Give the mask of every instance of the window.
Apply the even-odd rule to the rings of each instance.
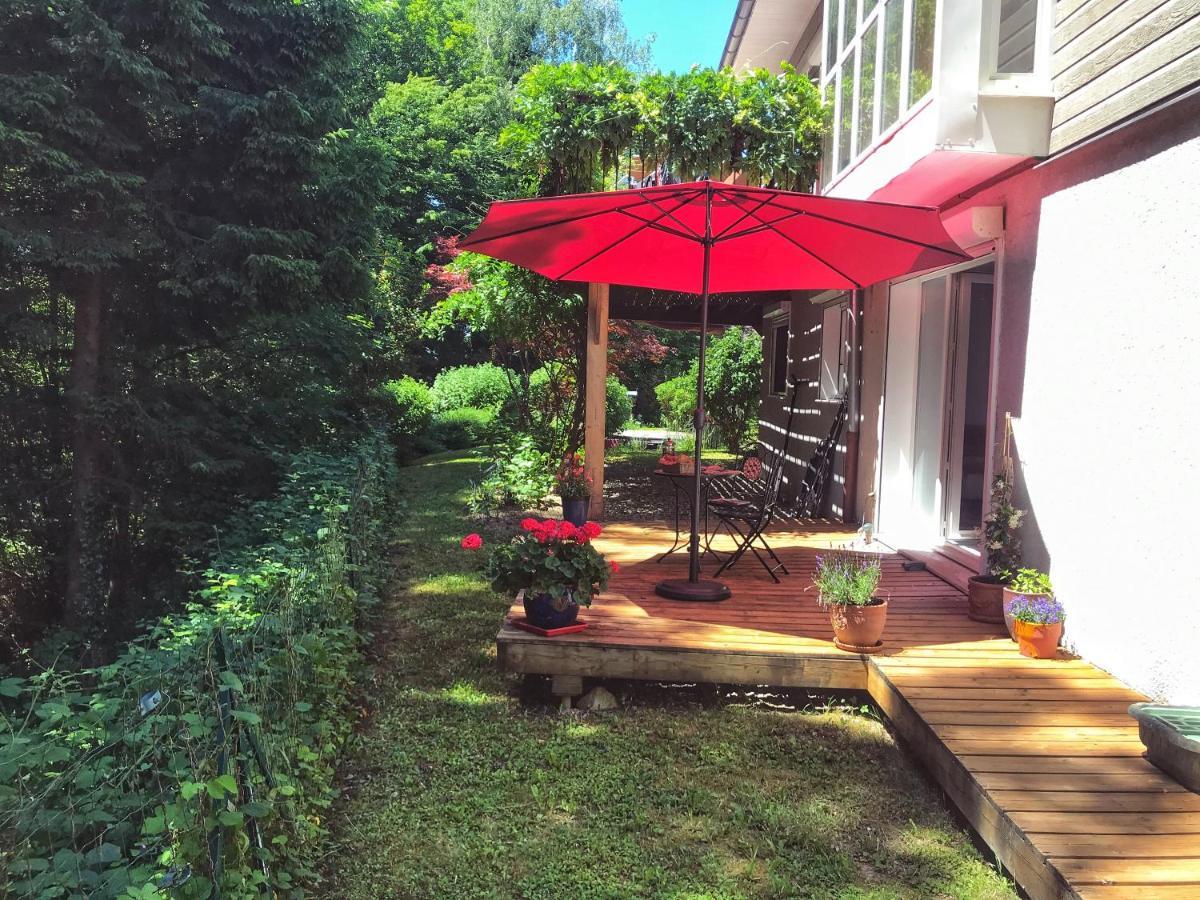
[[[1038,0],[1001,0],[997,36],[997,57],[995,70],[997,74],[1027,74],[1035,72],[1038,8]]]
[[[819,400],[830,401],[839,399],[846,389],[847,367],[850,331],[849,326],[849,309],[848,302],[842,301],[825,306],[822,313]]]
[[[782,396],[786,395],[789,370],[789,326],[785,324],[775,326],[772,330],[771,356],[772,362],[770,388],[770,393],[774,396]]]
[[[911,109],[932,90],[938,0],[827,0],[826,5],[822,86],[834,106],[832,135],[827,148],[834,158],[826,160],[822,171],[839,174],[873,145],[884,131],[893,126],[905,111]],[[1005,0],[1012,5],[1026,0]]]

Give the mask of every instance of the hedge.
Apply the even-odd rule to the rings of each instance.
[[[374,598],[385,534],[386,492],[394,477],[384,439],[374,437],[345,459],[308,453],[295,457],[280,493],[231,519],[219,542],[224,549],[202,576],[203,585],[180,612],[155,621],[110,664],[75,672],[50,668],[27,678],[0,679],[0,701],[6,726],[0,740],[0,895],[20,897],[211,896],[215,882],[223,896],[247,896],[259,890],[292,897],[315,884],[336,757],[350,729],[349,689],[361,642],[356,624]]]

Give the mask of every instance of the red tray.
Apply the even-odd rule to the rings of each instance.
[[[509,619],[510,624],[517,628],[545,637],[551,637],[581,632],[587,628],[587,623],[582,620],[578,620],[573,624],[559,628],[547,629],[532,625],[523,617]]]

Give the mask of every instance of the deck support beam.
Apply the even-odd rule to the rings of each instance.
[[[604,465],[606,425],[605,421],[609,315],[609,284],[591,283],[588,288],[585,375],[585,471],[591,479],[592,489],[589,515],[592,519],[602,517],[604,510]]]

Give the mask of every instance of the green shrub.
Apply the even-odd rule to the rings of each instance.
[[[451,450],[474,448],[486,444],[491,440],[497,420],[496,410],[465,407],[441,412],[434,415],[430,431],[431,439],[445,448]]]
[[[674,430],[691,430],[693,426],[693,416],[696,404],[696,374],[694,372],[676,377],[655,387],[655,393],[660,407],[662,420],[665,427]]]
[[[433,412],[433,398],[430,388],[418,380],[406,376],[400,379],[388,382],[384,386],[384,391],[394,400],[394,405],[390,412],[393,442],[400,448],[411,446],[414,440],[425,433],[430,426]]]
[[[464,366],[444,370],[436,376],[432,389],[434,412],[441,412],[470,407],[480,409],[498,410],[511,394],[515,376],[511,371],[488,363]]]
[[[385,543],[386,487],[395,480],[385,442],[375,438],[346,459],[306,453],[295,458],[280,494],[237,515],[222,534],[223,550],[202,577],[203,586],[180,612],[155,621],[110,664],[82,671],[43,669],[27,678],[0,678],[0,800],[6,837],[0,845],[0,896],[163,897],[205,898],[214,893],[210,841],[220,848],[219,888],[224,896],[249,896],[264,882],[267,895],[296,896],[316,885],[336,762],[351,725],[351,686],[360,643],[355,621],[373,594]],[[275,783],[268,786],[256,759],[256,742]],[[262,851],[251,838],[255,825],[261,834]],[[269,879],[258,869],[266,860]]]
[[[496,448],[495,458],[485,472],[483,479],[471,492],[469,506],[473,511],[491,514],[505,508],[528,508],[541,502],[554,489],[554,477],[549,454],[540,450],[530,435],[518,435]]]
[[[614,434],[625,428],[632,419],[633,409],[633,404],[625,386],[620,382],[616,376],[608,375],[606,383],[606,418],[605,425],[607,434]]]

